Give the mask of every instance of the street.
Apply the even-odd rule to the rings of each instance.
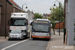
[[[36,40],[33,40],[30,38],[27,41],[25,38],[24,40],[11,40],[11,41],[6,41],[6,42],[0,43],[0,50],[2,50],[3,48],[6,48],[4,50],[46,50],[48,42],[47,40],[36,39]],[[19,43],[19,42],[24,41],[25,42]],[[16,45],[13,45],[13,44],[16,44]],[[11,47],[8,47],[8,46],[11,46]],[[18,43],[17,45],[16,43]],[[12,44],[13,46],[11,46]],[[26,40],[26,41],[25,40]]]
[[[0,50],[46,50],[47,46],[49,41],[45,39],[37,39],[33,40],[32,38],[28,38],[28,39],[19,40],[15,39],[8,41],[7,41],[0,43]],[[29,32],[31,30],[31,26],[28,26]]]

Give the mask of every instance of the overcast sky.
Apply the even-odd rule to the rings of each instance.
[[[35,13],[42,13],[40,14],[46,13],[50,13],[50,12],[49,8],[50,10],[50,6],[51,8],[56,0],[14,0],[21,8],[23,4],[26,3],[28,7],[28,9],[23,8],[25,9],[23,10],[27,10],[25,11],[29,10],[34,12]],[[57,0],[59,1],[63,4],[64,4],[64,0]],[[58,5],[58,2],[55,3]],[[24,8],[26,6],[25,4]]]

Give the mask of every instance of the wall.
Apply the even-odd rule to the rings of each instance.
[[[59,23],[56,23],[55,27],[53,28],[55,29],[59,29]],[[60,29],[64,28],[63,27],[63,24],[65,23],[61,22],[60,23]]]
[[[32,12],[29,10],[27,11],[28,15],[28,20],[32,20],[32,16],[33,16]]]
[[[10,19],[12,11],[13,12],[17,12],[22,11],[17,8],[14,8],[14,6],[5,0],[0,0],[0,2],[2,5],[1,9],[1,13],[0,20],[1,18],[0,23],[1,23],[0,28],[1,26],[0,31],[0,36],[4,36],[5,34],[5,25],[6,25],[6,35],[8,35],[9,28],[8,25],[8,20]],[[6,7],[6,5],[7,5],[7,6]],[[5,23],[6,23],[6,24],[5,24]]]
[[[2,4],[2,8],[1,11],[2,9],[1,14],[1,24],[0,27],[1,25],[1,30],[0,35],[4,35],[5,33],[5,17],[6,5],[6,0],[1,0],[0,4],[1,3]]]
[[[11,14],[13,11],[13,5],[12,5],[8,3],[7,4],[7,12],[6,23],[6,29],[7,33],[6,34],[8,35],[9,28],[8,25],[8,20],[10,19],[11,15]]]
[[[75,21],[75,0],[68,0],[67,4],[66,13],[66,26],[67,30],[66,28],[67,32],[67,44],[70,45],[74,45],[75,43],[75,39],[74,41],[75,37],[74,39],[75,33],[75,25],[74,27]]]

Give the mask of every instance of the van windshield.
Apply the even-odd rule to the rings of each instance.
[[[32,33],[33,32],[49,32],[49,24],[43,23],[33,23]]]
[[[22,18],[11,18],[10,21],[10,26],[25,26],[26,19]]]

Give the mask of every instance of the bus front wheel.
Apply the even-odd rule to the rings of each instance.
[[[32,40],[35,40],[35,38],[32,38]]]

